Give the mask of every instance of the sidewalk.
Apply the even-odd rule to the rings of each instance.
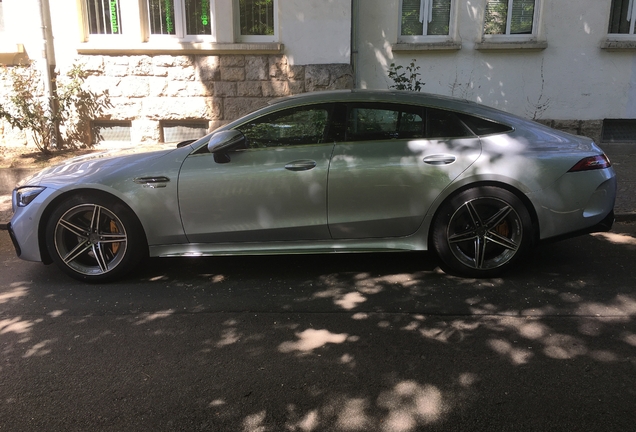
[[[617,174],[618,182],[618,187],[615,211],[617,221],[636,221],[636,143],[614,143],[600,145],[610,159]],[[11,216],[11,192],[15,184],[21,179],[36,171],[29,169],[22,168],[18,169],[0,169],[0,230],[6,230]]]

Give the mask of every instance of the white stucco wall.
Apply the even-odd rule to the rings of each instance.
[[[291,64],[302,65],[307,64],[350,63],[351,0],[279,0],[279,28],[280,40],[285,46],[285,52]]]
[[[466,98],[528,117],[562,120],[576,119],[587,120],[610,118],[628,118],[636,116],[636,51],[611,52],[600,48],[601,43],[607,36],[610,3],[593,0],[562,1],[548,0],[542,1],[542,37],[548,42],[545,50],[475,50],[475,43],[481,39],[484,0],[457,1],[458,38],[463,48],[455,51],[426,51],[394,52],[391,47],[398,39],[399,0],[361,0],[360,12],[358,84],[363,88],[387,88],[390,83],[386,71],[390,63],[406,65],[415,57],[425,84],[423,91]]]

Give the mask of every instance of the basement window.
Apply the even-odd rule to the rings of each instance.
[[[636,142],[636,119],[606,119],[603,121],[602,136],[602,142],[607,143],[613,143]]]
[[[95,121],[92,123],[93,139],[93,143],[108,142],[131,142],[131,121]]]
[[[201,138],[208,133],[208,122],[204,120],[195,120],[191,121],[165,121],[161,123],[163,138],[163,142],[169,143]]]

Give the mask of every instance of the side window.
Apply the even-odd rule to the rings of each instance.
[[[247,144],[249,148],[263,148],[326,143],[328,132],[329,119],[332,109],[327,105],[318,106],[295,108],[267,115],[240,126],[237,128],[247,137]]]
[[[513,128],[509,126],[481,118],[466,114],[456,113],[457,116],[472,130],[474,134],[481,136],[508,132],[512,130]]]
[[[484,35],[528,35],[534,33],[535,19],[535,0],[487,0],[485,12],[485,16]]]
[[[433,108],[427,108],[427,138],[449,138],[470,137],[475,135],[460,121],[456,114],[452,112]]]
[[[633,35],[635,33],[636,13],[636,8],[633,7],[633,0],[612,0],[612,5],[610,15],[610,19],[608,31],[609,34],[629,34]]]
[[[373,106],[354,106],[349,109],[347,118],[346,135],[346,141],[361,141],[416,138],[422,138],[424,135],[424,122],[421,108],[404,106],[389,106],[383,107]]]
[[[120,0],[85,0],[88,28],[88,33],[92,35],[101,35],[122,34]]]

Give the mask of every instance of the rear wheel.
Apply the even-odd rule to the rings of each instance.
[[[91,282],[106,282],[122,276],[143,258],[146,253],[145,239],[141,225],[134,214],[120,202],[113,198],[102,195],[88,196],[88,194],[80,194],[63,201],[53,212],[46,226],[46,242],[49,253],[55,263],[66,273],[76,279]]]
[[[525,252],[532,243],[533,236],[531,219],[528,210],[518,197],[507,190],[490,186],[482,186],[463,191],[442,205],[433,225],[433,247],[443,264],[444,270],[469,277],[495,277],[510,268]]]

